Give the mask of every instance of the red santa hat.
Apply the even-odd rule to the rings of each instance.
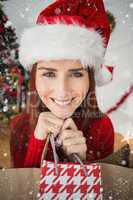
[[[109,82],[112,78],[112,72],[104,64],[104,57],[105,53],[108,43],[110,35],[110,31],[108,19],[105,10],[104,5],[102,0],[58,0],[51,4],[40,13],[37,19],[36,25],[25,30],[22,35],[20,43],[20,47],[19,56],[21,64],[28,70],[31,70],[33,64],[40,60],[48,60],[71,59],[79,59],[84,67],[94,67],[96,84],[99,86],[103,85]]]

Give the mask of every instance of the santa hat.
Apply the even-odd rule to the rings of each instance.
[[[105,53],[108,43],[110,35],[110,31],[108,19],[105,10],[104,5],[102,0],[58,0],[51,4],[40,13],[37,19],[36,25],[25,30],[22,35],[20,43],[19,57],[21,63],[27,70],[31,70],[33,64],[40,60],[48,60],[71,59],[79,59],[84,67],[94,67],[96,84],[99,86],[103,85],[109,82],[112,78],[112,73],[104,64],[104,57]]]

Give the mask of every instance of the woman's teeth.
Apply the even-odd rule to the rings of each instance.
[[[54,99],[54,102],[60,105],[66,105],[70,104],[72,100],[66,101],[59,101]]]

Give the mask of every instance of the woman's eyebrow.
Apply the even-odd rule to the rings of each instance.
[[[52,68],[42,67],[37,68],[40,70],[45,70],[43,69],[50,71],[58,71],[56,69]],[[82,68],[78,68],[74,69],[76,68],[72,69],[67,70],[69,71],[79,71],[83,70],[81,71],[85,70],[83,67]]]
[[[71,69],[68,71],[83,71],[84,70],[83,66],[82,68]]]

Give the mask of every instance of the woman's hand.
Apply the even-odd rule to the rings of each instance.
[[[60,133],[58,137],[58,141],[60,145],[61,144],[64,151],[68,156],[73,153],[77,153],[82,160],[85,160],[86,158],[86,153],[87,149],[86,140],[84,136],[82,131],[78,130],[72,118],[67,118],[64,123]]]
[[[46,139],[47,136],[49,132],[51,132],[55,135],[53,136],[56,137],[60,131],[63,125],[64,121],[65,120],[61,119],[58,118],[50,112],[44,112],[40,113],[37,124],[35,130],[35,138],[40,139]]]

